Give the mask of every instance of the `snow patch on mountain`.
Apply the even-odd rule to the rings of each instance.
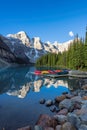
[[[21,31],[16,34],[9,34],[6,36],[10,39],[15,38],[17,40],[18,38],[21,42],[19,43],[22,43],[27,46],[31,45],[30,44],[30,40],[26,33],[27,32]]]
[[[34,48],[39,50],[43,49],[43,43],[42,43],[40,38],[39,37],[35,37],[32,39],[33,47]]]
[[[12,52],[16,54],[15,55],[17,54],[17,56],[20,55],[22,56],[22,51],[23,53],[30,61],[30,62],[35,63],[38,58],[45,54],[51,52],[49,53],[54,53],[58,54],[60,52],[64,52],[62,51],[68,50],[68,48],[70,44],[73,40],[69,40],[69,41],[63,43],[59,43],[56,41],[53,43],[49,42],[51,41],[43,42],[41,41],[40,37],[35,37],[31,39],[28,36],[24,31],[21,31],[15,34],[9,34],[8,33],[7,38],[11,41],[9,42],[13,44],[9,45]]]

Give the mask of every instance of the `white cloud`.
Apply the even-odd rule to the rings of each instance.
[[[71,30],[69,33],[70,38],[71,37],[75,36],[74,35],[74,34]]]

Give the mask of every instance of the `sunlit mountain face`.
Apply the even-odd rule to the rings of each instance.
[[[40,38],[40,37],[29,38],[27,34],[25,33],[27,32],[22,31],[20,32],[19,32],[15,34],[8,34],[7,37],[0,35],[0,66],[1,66],[5,65],[4,66],[16,64],[26,64],[31,65],[36,63],[37,59],[44,55],[45,54],[50,53],[48,52],[58,54],[60,52],[62,52],[69,49],[67,48],[72,44],[73,40],[70,40],[66,42],[62,43],[58,43],[57,41],[53,43],[49,42],[50,41],[44,42],[42,42]]]

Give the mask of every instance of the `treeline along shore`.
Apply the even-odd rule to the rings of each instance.
[[[59,52],[58,54],[49,53],[44,55],[37,60],[36,65],[37,66],[43,66],[58,67],[56,66],[64,68],[76,69],[87,70],[87,26],[86,28],[86,32],[85,39],[79,38],[77,34],[76,36],[73,41],[74,42],[71,42],[70,46],[69,46],[67,51],[61,52],[63,53]]]

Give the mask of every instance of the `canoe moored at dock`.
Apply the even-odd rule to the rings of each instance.
[[[55,70],[56,74],[58,72],[62,72],[62,70]]]
[[[35,70],[34,74],[39,75],[41,74],[41,71],[37,70]]]
[[[63,70],[61,71],[56,73],[56,74],[61,75],[68,74],[70,72],[67,70]]]
[[[48,70],[49,74],[56,74],[56,72],[52,70]]]
[[[53,75],[58,74],[59,75],[68,74],[68,70],[45,70],[39,71],[41,70],[35,70],[34,74],[38,75],[51,74],[55,74]]]
[[[48,74],[50,73],[46,70],[42,71],[41,70],[41,74]]]

